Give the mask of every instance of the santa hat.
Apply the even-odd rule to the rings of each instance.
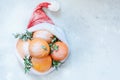
[[[38,5],[35,9],[32,15],[28,25],[27,28],[27,30],[31,32],[35,31],[39,29],[45,29],[51,32],[52,33],[62,41],[68,45],[68,43],[65,35],[63,31],[58,27],[54,27],[57,25],[54,25],[53,21],[47,16],[43,9],[44,8],[46,8],[51,11],[58,11],[59,9],[59,4],[58,3],[54,1],[55,2],[43,2]],[[31,69],[31,73],[34,74],[39,75],[43,75],[47,74],[51,72],[56,68],[53,67],[51,68],[46,72],[43,73],[42,71],[42,73],[38,72],[32,68]],[[21,58],[17,52],[16,51],[16,55],[24,67],[24,62],[22,58]],[[27,46],[28,48],[28,45]]]
[[[49,23],[54,25],[53,21],[47,16],[43,9],[44,8],[46,8],[51,11],[58,11],[59,9],[59,4],[55,1],[53,2],[43,2],[38,5],[35,9],[32,15],[28,25],[27,28],[30,28],[38,24],[43,23]]]

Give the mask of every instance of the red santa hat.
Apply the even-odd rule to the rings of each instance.
[[[51,11],[58,11],[59,9],[59,4],[55,1],[53,2],[43,2],[38,5],[35,9],[32,15],[28,25],[27,28],[30,28],[36,25],[42,23],[46,23],[44,22],[49,23],[54,25],[53,21],[47,16],[43,9],[44,8],[46,8]]]

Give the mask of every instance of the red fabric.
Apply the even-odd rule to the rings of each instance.
[[[44,3],[41,3],[38,5],[33,13],[28,25],[27,28],[29,28],[40,23],[46,22],[52,24],[54,24],[52,21],[46,14],[43,10],[42,8],[48,8],[48,4],[49,5],[51,4],[47,2],[42,2]]]

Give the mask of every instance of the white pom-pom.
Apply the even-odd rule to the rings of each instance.
[[[54,11],[55,12],[59,10],[60,8],[60,6],[58,2],[54,1],[49,3],[51,3],[52,4],[48,6],[48,8],[50,11]]]

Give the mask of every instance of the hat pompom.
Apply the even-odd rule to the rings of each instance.
[[[58,2],[54,1],[49,3],[51,4],[48,6],[48,8],[51,12],[52,11],[56,12],[57,11],[60,9],[60,6]]]

